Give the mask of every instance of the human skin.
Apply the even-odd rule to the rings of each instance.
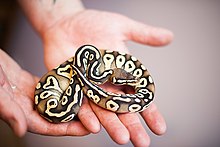
[[[43,41],[44,49],[45,64],[49,70],[58,65],[73,55],[78,47],[84,44],[92,44],[99,48],[109,49],[129,53],[129,52],[126,46],[126,41],[134,41],[142,44],[154,46],[161,46],[166,45],[172,41],[173,36],[171,32],[165,29],[150,26],[141,23],[119,14],[93,10],[85,10],[79,0],[71,1],[72,0],[61,1],[53,1],[19,0],[20,4],[32,25]],[[19,136],[22,136],[26,130],[35,133],[49,135],[56,135],[60,136],[65,135],[86,135],[90,133],[96,133],[100,131],[100,124],[104,127],[112,139],[119,144],[125,144],[130,140],[136,146],[148,146],[150,143],[150,139],[139,119],[138,113],[120,114],[116,114],[103,109],[95,105],[86,99],[84,99],[83,104],[79,112],[79,116],[80,122],[74,122],[62,124],[51,124],[42,119],[38,115],[33,109],[33,100],[32,96],[34,87],[38,78],[24,71],[19,66],[19,70],[29,75],[30,79],[35,79],[29,82],[30,86],[24,91],[16,92],[20,95],[25,95],[29,109],[26,109],[21,101],[16,102],[23,113],[24,119],[17,120],[21,126],[20,129],[14,127],[7,117],[1,117],[8,122]],[[151,104],[148,109],[140,113],[148,126],[155,134],[160,135],[164,134],[166,130],[166,124],[163,117],[157,108],[155,104]],[[5,81],[13,81],[17,88],[21,87],[25,88],[20,81],[17,83],[11,78],[15,75],[6,73],[3,79],[9,79]],[[123,93],[123,89],[117,89],[108,84],[102,87],[110,92]],[[17,95],[13,93],[13,96],[8,95],[10,100],[17,100]],[[31,117],[36,117],[39,125],[33,123]],[[5,95],[10,92],[14,93],[13,89],[7,92],[3,87]],[[3,68],[2,73],[9,71]],[[72,128],[77,128],[75,133]],[[11,70],[15,70],[13,66]],[[11,58],[7,56],[6,58]],[[16,70],[18,65],[16,65]]]
[[[75,122],[71,122],[63,124],[52,124],[47,121],[41,117],[33,107],[34,103],[34,90],[39,78],[22,69],[18,64],[3,51],[0,48],[0,109],[0,118],[7,122],[17,136],[21,137],[25,134],[27,130],[33,133],[45,135],[60,136],[68,135],[75,136],[80,136],[89,134],[92,131],[89,131],[84,127],[80,121]],[[88,107],[87,104],[83,107]],[[86,116],[81,116],[84,117]],[[91,120],[94,121],[96,120]]]

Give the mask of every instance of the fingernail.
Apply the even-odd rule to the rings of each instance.
[[[90,131],[94,134],[96,134],[100,132],[101,128],[100,123],[99,122],[95,123],[94,122],[93,129],[92,127]]]
[[[158,135],[162,135],[166,133],[167,128],[166,124],[158,124],[158,131],[157,129]]]
[[[159,41],[163,44],[167,44],[171,42],[173,38],[174,35],[173,34],[171,31],[161,28],[158,28],[154,30],[154,35],[158,40],[159,38]]]

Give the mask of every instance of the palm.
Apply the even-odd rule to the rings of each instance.
[[[43,119],[34,109],[33,104],[34,104],[33,95],[35,87],[37,81],[37,77],[35,77],[29,73],[23,70],[8,56],[4,52],[0,50],[1,63],[0,64],[0,91],[1,95],[0,99],[5,99],[0,101],[0,105],[4,107],[0,110],[0,114],[4,114],[1,117],[7,121],[12,126],[16,134],[20,136],[28,129],[31,132],[39,134],[50,135],[85,135],[89,133],[79,121],[63,124],[57,124],[59,125],[52,124]],[[6,108],[9,106],[6,104],[10,104],[10,110]]]
[[[160,29],[156,29],[131,20],[128,18],[117,14],[87,10],[71,16],[66,17],[59,21],[42,34],[44,42],[45,52],[45,60],[46,66],[50,69],[58,65],[70,57],[74,55],[75,49],[84,44],[92,44],[99,48],[112,49],[119,50],[123,52],[128,52],[125,45],[125,41],[130,40],[145,44],[158,46],[160,45],[164,45],[170,42],[172,38],[172,34],[170,32]],[[120,144],[126,143],[130,138],[133,143],[138,146],[149,145],[149,138],[144,129],[137,115],[138,114],[123,114],[117,115],[114,113],[102,109],[90,102],[91,109],[88,110],[92,114],[92,109],[101,123],[106,129],[113,140]],[[155,105],[151,105],[151,107],[143,112],[141,114],[145,121],[154,133],[158,134],[162,134],[166,131],[166,126],[163,118],[160,114]],[[106,90],[114,92],[122,93],[124,92],[107,85],[104,86]],[[81,107],[80,113],[87,110]]]
[[[123,19],[128,19],[122,16],[114,15],[118,17],[112,17],[113,14],[109,13],[101,13],[100,15],[98,11],[85,11],[65,18],[50,28],[43,35],[45,43],[45,48],[46,52],[45,56],[46,64],[48,68],[52,68],[59,64],[65,60],[69,57],[74,56],[74,53],[77,48],[84,44],[91,44],[99,48],[112,49],[117,49],[122,51],[127,52],[124,41],[126,39],[124,35],[125,31],[123,33],[124,27],[123,29],[124,23],[122,26]],[[52,59],[56,58],[56,60]]]

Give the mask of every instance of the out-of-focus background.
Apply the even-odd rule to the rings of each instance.
[[[220,145],[220,80],[220,1],[216,0],[187,0],[183,1],[177,0],[157,0],[153,1],[149,0],[141,0],[137,1],[129,0],[113,0],[109,1],[105,0],[83,0],[85,7],[95,9],[120,13],[139,21],[152,25],[164,27],[173,31],[175,35],[173,43],[168,46],[158,48],[146,46],[130,42],[128,43],[131,53],[141,60],[148,68],[152,74],[156,83],[156,97],[155,101],[165,118],[168,126],[167,132],[164,136],[159,137],[151,133],[145,124],[145,127],[151,138],[151,146],[156,147],[216,147]],[[11,56],[25,69],[36,75],[41,76],[46,70],[43,63],[43,50],[42,43],[40,39],[33,30],[22,13],[20,9],[13,0],[0,1],[0,46]],[[0,120],[0,146],[4,147],[8,146],[13,147],[45,147],[50,146],[57,147],[61,146],[70,147],[86,146],[105,147],[119,146],[111,140],[104,129],[98,134],[81,137],[49,137],[28,133],[21,139],[16,137],[5,123]],[[134,145],[130,143],[122,146],[129,147]]]

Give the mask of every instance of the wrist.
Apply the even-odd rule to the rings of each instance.
[[[64,0],[60,1],[56,0],[38,1],[34,0],[19,0],[19,2],[28,18],[30,21],[30,22],[36,31],[42,36],[44,33],[46,31],[60,20],[67,16],[72,15],[81,11],[84,10],[83,4],[82,4],[80,0]]]
[[[43,33],[60,20],[70,15],[73,15],[83,10],[84,10],[83,4],[82,4],[80,0],[67,0],[61,1],[57,0],[53,0],[53,4],[51,5],[48,4],[47,13],[46,13],[41,25],[41,28],[39,28],[39,33],[41,34]],[[41,21],[40,19],[39,21]]]

